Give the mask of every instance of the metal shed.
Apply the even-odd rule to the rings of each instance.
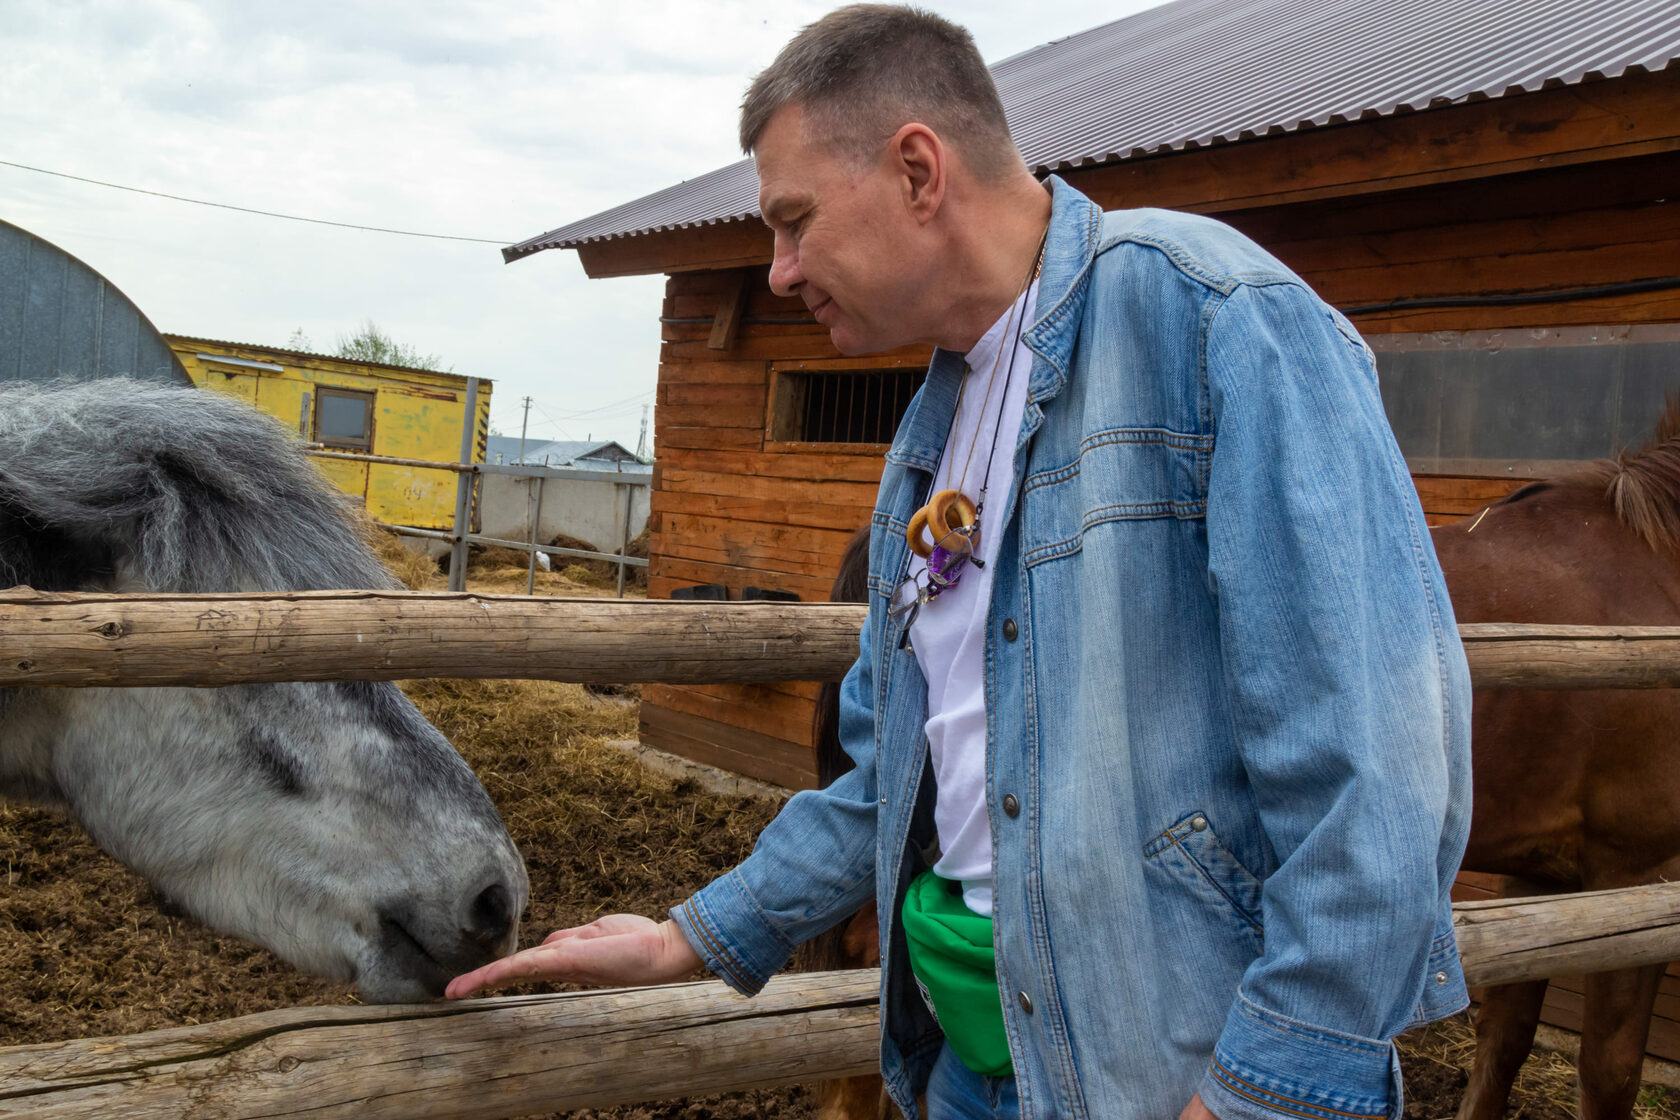
[[[0,381],[69,379],[86,380],[119,376],[190,385],[188,374],[158,331],[130,299],[91,267],[43,239],[5,221],[0,221]]]

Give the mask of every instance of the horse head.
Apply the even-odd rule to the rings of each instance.
[[[262,944],[302,970],[355,981],[372,1002],[412,1001],[439,995],[450,977],[511,951],[529,890],[523,864],[486,793],[460,756],[393,683],[339,682],[213,688],[0,689],[0,795],[66,808],[102,846],[207,925]],[[341,497],[325,485],[283,430],[261,413],[215,393],[110,380],[78,385],[0,388],[0,584],[56,591],[212,592],[392,587],[392,580],[342,517]]]

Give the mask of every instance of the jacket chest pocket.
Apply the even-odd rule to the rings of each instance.
[[[1213,437],[1159,429],[1124,428],[1090,434],[1081,442],[1078,454],[1071,462],[1030,473],[1023,483],[1022,540],[1024,563],[1029,566],[1080,551],[1085,534],[1098,525],[1114,521],[1162,518],[1195,519],[1205,515],[1207,481],[1212,459]]]

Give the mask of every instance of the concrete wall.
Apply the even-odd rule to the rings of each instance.
[[[548,478],[542,485],[542,510],[537,543],[545,544],[560,533],[590,542],[594,549],[605,553],[616,552],[624,538],[626,494],[630,494],[630,539],[638,535],[646,526],[650,511],[650,486],[614,486],[615,472],[601,472],[603,482]],[[537,479],[517,475],[485,473],[480,480],[481,535],[520,541],[528,541],[536,503]],[[647,473],[631,476],[645,482]]]

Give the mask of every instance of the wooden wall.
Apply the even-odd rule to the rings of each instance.
[[[664,599],[677,587],[721,583],[736,600],[748,586],[796,592],[803,601],[826,601],[846,541],[870,517],[886,445],[767,444],[772,364],[822,360],[827,367],[875,368],[891,362],[925,366],[931,351],[921,348],[850,362],[840,359],[821,326],[763,324],[753,319],[809,317],[802,302],[773,296],[762,267],[746,270],[747,287],[738,331],[726,350],[712,348],[712,318],[733,299],[742,275],[737,269],[671,275],[661,315],[669,319],[700,319],[704,322],[664,324],[655,419],[656,460],[652,494],[649,595]],[[641,736],[648,745],[791,788],[804,788],[815,781],[809,731],[817,686],[806,682],[750,686],[647,686],[644,691]]]

